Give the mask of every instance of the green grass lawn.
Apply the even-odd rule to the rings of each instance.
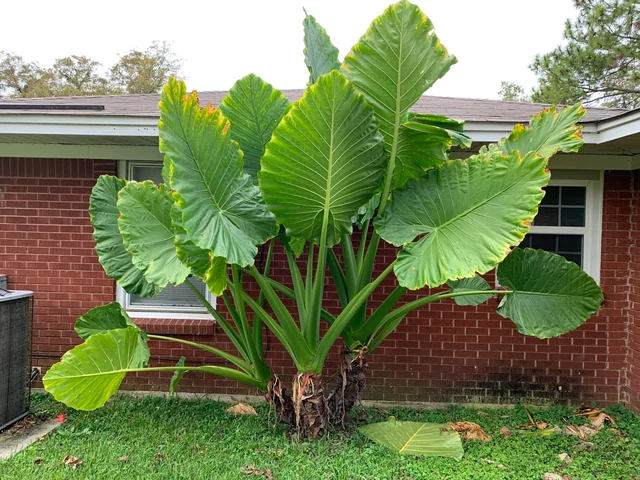
[[[270,478],[259,473],[269,469],[273,479],[471,479],[542,479],[545,472],[554,472],[572,479],[640,479],[640,417],[620,407],[608,408],[608,413],[615,416],[620,435],[608,427],[590,439],[593,445],[583,444],[575,437],[563,435],[542,435],[517,432],[528,419],[523,408],[498,410],[486,409],[487,415],[479,414],[478,410],[454,407],[444,410],[417,411],[406,409],[360,409],[354,420],[359,424],[383,421],[390,415],[403,420],[441,422],[466,420],[480,424],[493,439],[487,443],[471,441],[464,444],[465,455],[462,461],[442,458],[401,456],[375,444],[359,433],[337,434],[313,441],[300,442],[290,439],[282,426],[276,424],[266,405],[257,406],[258,416],[231,417],[224,411],[229,405],[205,400],[170,400],[155,397],[139,398],[119,397],[93,413],[73,411],[53,401],[48,395],[39,394],[33,396],[32,409],[35,414],[65,412],[67,420],[58,430],[0,465],[0,479],[249,479]],[[585,423],[564,406],[545,409],[531,409],[537,420],[560,426]],[[62,463],[68,454],[84,462],[75,470]],[[512,430],[515,436],[501,438],[499,431],[504,425]],[[562,453],[570,454],[572,461],[567,465],[557,456]]]

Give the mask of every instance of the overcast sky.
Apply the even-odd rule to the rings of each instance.
[[[105,68],[116,62],[119,55],[133,48],[144,49],[154,40],[169,40],[178,57],[184,60],[183,72],[190,90],[226,90],[240,77],[253,72],[280,89],[304,87],[308,77],[302,54],[302,6],[323,25],[340,51],[341,59],[365,31],[370,23],[389,4],[389,0],[311,0],[297,1],[269,0],[147,1],[135,0],[99,2],[67,0],[32,0],[28,2],[0,0],[3,21],[0,30],[0,49],[22,55],[27,60],[50,66],[54,59],[73,54],[88,56],[102,63]],[[549,51],[561,42],[565,19],[577,16],[571,0],[414,0],[434,23],[437,35],[450,52],[458,58],[458,64],[428,92],[433,95],[479,98],[496,98],[501,79],[519,83],[529,89],[535,84],[535,76],[528,68],[535,54]]]

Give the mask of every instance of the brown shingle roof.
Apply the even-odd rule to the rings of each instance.
[[[517,123],[528,121],[530,117],[548,105],[490,100],[429,96],[422,96],[411,110],[418,112],[437,114],[468,121]],[[98,96],[62,97],[15,99],[0,99],[0,105],[102,105],[105,109],[100,111],[84,110],[36,110],[0,109],[0,114],[19,113],[64,114],[128,116],[159,116],[157,105],[159,101],[159,94],[144,95]],[[596,122],[625,113],[628,110],[588,107],[583,123]],[[201,105],[209,103],[217,106],[226,93],[225,91],[198,92]],[[304,90],[283,90],[291,101],[297,100]]]

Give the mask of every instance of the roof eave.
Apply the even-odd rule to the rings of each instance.
[[[158,137],[158,116],[124,116],[61,114],[43,114],[5,113],[0,116],[0,134],[29,135],[53,135],[127,137],[134,136]],[[586,144],[600,144],[640,132],[640,108],[622,115],[596,122],[583,123],[583,136]],[[484,143],[495,142],[513,130],[515,122],[467,121],[465,125],[465,132],[476,142]]]

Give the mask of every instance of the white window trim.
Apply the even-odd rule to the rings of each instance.
[[[583,270],[591,276],[600,285],[601,251],[602,228],[603,189],[604,183],[604,171],[601,171],[599,180],[550,179],[549,186],[586,186],[585,227],[537,226],[533,225],[529,231],[533,234],[576,234],[583,235]]]
[[[116,301],[121,304],[127,313],[132,318],[173,319],[200,320],[214,320],[213,316],[207,312],[205,307],[175,307],[153,306],[131,306],[130,301],[130,295],[121,286],[116,283]],[[132,177],[132,171],[135,166],[161,166],[161,163],[154,161],[130,161],[120,160],[118,163],[118,177],[128,179]],[[205,297],[210,304],[215,308],[216,306],[216,297],[207,290]]]

